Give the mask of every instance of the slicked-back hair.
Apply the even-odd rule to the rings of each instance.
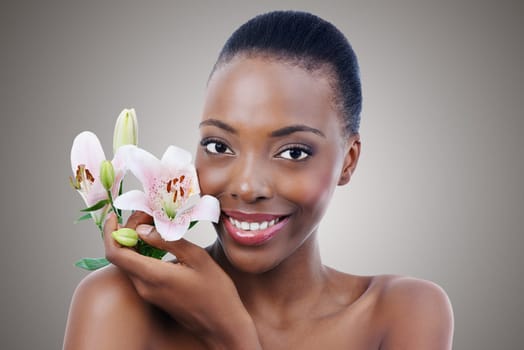
[[[275,11],[256,16],[238,28],[226,42],[219,55],[213,71],[238,56],[260,56],[291,63],[309,71],[324,69],[334,90],[334,101],[342,116],[345,131],[349,135],[357,133],[359,129],[362,100],[360,76],[357,58],[349,42],[344,35],[332,24],[315,15],[306,12],[292,11]]]

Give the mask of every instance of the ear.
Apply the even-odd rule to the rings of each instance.
[[[356,168],[360,154],[361,147],[360,134],[353,134],[348,140],[345,152],[344,162],[339,180],[337,185],[343,185],[347,184],[350,180],[352,175]]]

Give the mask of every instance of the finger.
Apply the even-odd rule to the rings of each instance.
[[[135,212],[131,214],[126,223],[125,227],[129,228],[136,229],[137,226],[141,224],[152,224],[153,222],[153,218],[149,215],[148,214],[141,211],[135,211]]]
[[[110,213],[108,216],[104,226],[104,246],[107,259],[114,264],[120,267],[124,267],[123,264],[129,257],[132,253],[136,254],[133,249],[128,248],[124,247],[113,238],[112,235],[113,231],[117,230],[121,227],[118,224],[118,219],[114,213]]]
[[[110,213],[105,221],[103,235],[105,254],[108,260],[118,266],[117,262],[120,257],[120,251],[122,247],[119,243],[114,240],[112,236],[112,232],[119,229],[118,220],[114,213]]]
[[[178,262],[194,267],[199,266],[199,264],[209,258],[207,252],[202,248],[184,239],[180,239],[175,241],[168,241],[164,240],[152,225],[144,224],[137,226],[136,230],[142,240],[150,245],[169,252],[177,257]]]
[[[107,217],[107,218],[104,224],[103,232],[104,246],[107,253],[107,250],[118,246],[117,242],[113,240],[111,236],[112,232],[119,229],[118,220],[116,216],[112,211]]]
[[[162,271],[164,265],[169,264],[154,258],[143,256],[138,253],[133,249],[121,246],[112,236],[112,232],[118,229],[118,222],[116,217],[112,212],[108,217],[104,226],[104,245],[106,257],[109,261],[123,270],[131,276],[148,281],[154,281]]]

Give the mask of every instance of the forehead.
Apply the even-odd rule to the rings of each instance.
[[[204,120],[209,118],[220,119],[229,123],[255,125],[273,123],[275,127],[291,123],[298,123],[311,125],[319,128],[334,121],[339,126],[337,113],[333,105],[334,98],[328,75],[321,69],[310,71],[287,62],[260,57],[238,57],[221,66],[214,73],[209,81],[203,116]]]

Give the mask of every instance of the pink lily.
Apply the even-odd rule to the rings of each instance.
[[[125,210],[140,210],[152,216],[157,230],[164,240],[171,241],[180,239],[190,227],[191,222],[203,220],[218,222],[220,214],[219,202],[215,197],[207,195],[198,196],[200,191],[196,171],[191,161],[191,154],[185,150],[174,146],[169,146],[160,160],[148,152],[136,146],[127,145],[121,147],[118,152],[122,155],[128,168],[142,184],[144,191],[134,190],[125,193],[118,197],[114,203],[115,207]]]
[[[75,137],[71,151],[71,162],[72,170],[74,175],[70,178],[72,186],[80,193],[87,207],[91,207],[101,201],[108,198],[107,190],[103,186],[99,177],[101,164],[106,158],[102,147],[99,140],[95,134],[85,130]],[[115,172],[115,179],[111,191],[113,198],[117,196],[120,184],[125,174],[125,167],[120,157],[116,157],[111,161]],[[100,228],[110,208],[109,203],[100,209],[90,213],[96,224]]]

